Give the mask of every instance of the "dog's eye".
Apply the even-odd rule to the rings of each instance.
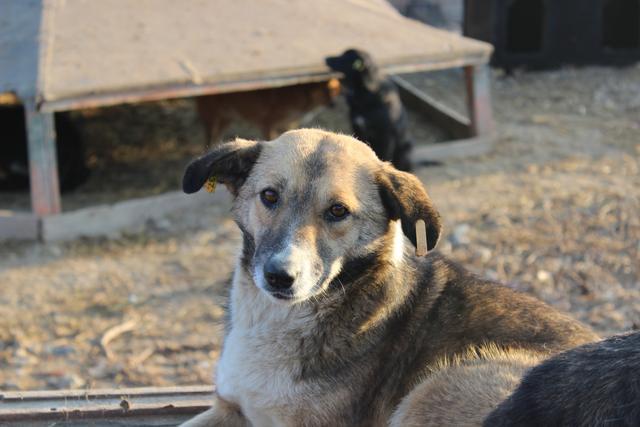
[[[353,69],[357,71],[362,71],[364,68],[364,64],[362,60],[363,59],[357,59],[353,62],[352,67]]]
[[[274,207],[277,203],[279,199],[278,193],[274,190],[269,188],[264,190],[260,193],[260,197],[262,202],[265,206],[270,208]]]
[[[344,205],[340,204],[334,204],[328,209],[327,214],[329,220],[335,221],[339,221],[345,218],[349,215],[349,211]]]

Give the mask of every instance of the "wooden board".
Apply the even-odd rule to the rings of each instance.
[[[46,241],[60,241],[76,239],[82,237],[92,237],[117,236],[120,232],[144,226],[148,221],[158,220],[175,213],[186,210],[196,210],[202,207],[215,204],[231,207],[231,197],[227,191],[221,190],[212,194],[202,191],[193,195],[186,195],[182,191],[170,192],[158,195],[122,201],[108,205],[99,205],[75,210],[41,218],[41,240]]]
[[[0,0],[0,93],[20,93],[24,96],[34,97],[37,90],[38,60],[40,48],[38,35],[40,31],[42,0]]]
[[[488,136],[476,137],[444,143],[440,143],[418,146],[413,150],[413,161],[417,163],[432,161],[446,161],[450,159],[478,156],[488,153],[493,147],[495,140],[495,136],[489,135]]]
[[[174,426],[194,415],[205,410],[210,406],[212,400],[213,386],[190,386],[188,387],[156,387],[121,389],[9,392],[0,392],[0,426],[24,426],[28,427],[51,426]]]
[[[38,105],[46,111],[211,93],[244,90],[325,79],[330,75],[323,59],[352,47],[367,49],[389,72],[428,70],[487,62],[492,49],[490,45],[430,27],[402,16],[383,0],[262,0],[258,2],[251,0],[135,0],[51,0],[43,1],[12,2],[8,13],[11,20],[32,16],[33,21],[19,29],[20,37],[10,34],[0,24],[0,48],[4,39],[14,56],[29,57],[20,67],[38,66],[37,73],[24,74],[25,81],[18,82],[11,56],[0,54],[0,90],[11,91],[11,84],[2,83],[3,78],[22,87],[34,86]],[[40,39],[37,54],[33,55],[34,41]],[[25,31],[37,32],[33,34],[21,34]]]
[[[30,101],[25,107],[25,121],[27,126],[28,146],[28,153],[32,207],[33,212],[40,217],[60,213],[62,208],[59,187],[59,181],[57,163],[55,133],[54,114],[39,112]]]
[[[6,210],[0,210],[0,241],[5,240],[34,240],[38,238],[39,234],[39,224],[38,217],[30,213],[23,213]]]

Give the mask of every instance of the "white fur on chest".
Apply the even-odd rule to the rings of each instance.
[[[231,329],[224,342],[222,354],[217,366],[216,379],[217,392],[224,399],[237,403],[254,426],[289,425],[288,419],[312,394],[309,385],[296,380],[300,365],[296,357],[299,343],[300,333],[310,327],[311,318],[302,307],[291,306],[272,301],[251,283],[241,283],[244,279],[241,273],[236,273],[231,294]]]

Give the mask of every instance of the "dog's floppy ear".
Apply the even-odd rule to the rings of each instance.
[[[419,220],[423,220],[426,226],[426,245],[428,250],[433,249],[437,244],[442,228],[440,216],[426,192],[421,182],[413,175],[396,169],[389,164],[385,164],[378,176],[378,185],[382,202],[389,215],[389,219],[394,220],[400,219],[403,232],[417,248],[416,224]]]
[[[221,144],[208,153],[194,160],[188,165],[183,178],[183,191],[188,194],[194,193],[200,190],[207,180],[214,176],[217,182],[224,183],[233,195],[237,196],[239,189],[245,181],[260,154],[262,146],[260,142],[244,140],[239,138],[232,142]]]

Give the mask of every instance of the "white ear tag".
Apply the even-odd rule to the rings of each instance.
[[[426,228],[426,224],[424,220],[420,219],[417,220],[415,225],[416,229],[416,248],[415,252],[416,256],[421,257],[426,255],[428,251],[427,242]]]

